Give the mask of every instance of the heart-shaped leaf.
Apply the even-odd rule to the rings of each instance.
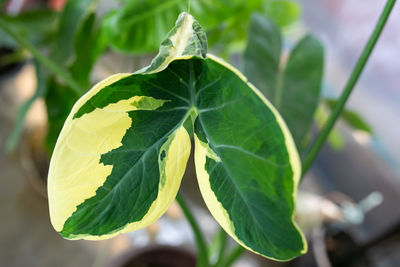
[[[133,74],[119,74],[112,76],[98,84],[77,101],[65,123],[52,157],[49,174],[49,198],[51,219],[54,227],[63,237],[71,239],[102,239],[144,227],[154,222],[164,213],[176,196],[191,149],[190,136],[195,137],[195,160],[197,177],[203,197],[211,213],[220,224],[236,241],[253,252],[278,260],[287,260],[305,253],[306,244],[302,235],[293,220],[294,200],[301,171],[299,157],[292,138],[282,118],[265,97],[236,69],[212,55],[206,55],[207,45],[204,31],[191,15],[181,13],[175,27],[161,45],[160,51],[150,66]]]

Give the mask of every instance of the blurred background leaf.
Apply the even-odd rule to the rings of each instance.
[[[42,46],[49,43],[53,38],[55,31],[56,24],[57,20],[57,13],[53,11],[48,9],[41,9],[29,10],[17,15],[11,15],[1,14],[2,18],[9,24],[13,31],[14,31],[28,40],[32,43],[38,46]],[[0,47],[16,48],[20,46],[15,41],[15,40],[5,33],[4,31],[0,29]]]
[[[142,0],[138,1],[122,1],[123,5],[119,8],[110,12],[103,21],[103,25],[106,36],[112,48],[120,52],[133,53],[144,53],[153,52],[157,50],[159,44],[172,26],[177,15],[184,11],[188,11],[188,2],[185,0],[169,0],[165,1],[157,0]],[[274,14],[274,19],[286,26],[295,21],[300,13],[300,9],[296,3],[288,1],[255,0],[251,1],[235,0],[228,1],[206,0],[191,0],[190,11],[205,29],[209,39],[209,44],[211,47],[223,43],[227,51],[229,46],[233,46],[239,42],[245,40],[248,23],[251,13],[256,10],[260,10],[266,14]]]
[[[46,148],[50,156],[51,155],[56,143],[58,136],[67,117],[71,110],[74,103],[78,100],[78,96],[75,94],[65,86],[59,83],[53,75],[47,81],[46,88],[45,101],[48,119],[48,129],[46,141]]]
[[[153,52],[157,50],[164,37],[173,26],[176,17],[183,11],[188,11],[188,1],[184,0],[149,0],[142,0],[138,1],[128,1],[120,8],[110,12],[104,20],[104,30],[112,48],[118,51],[134,53],[144,53]],[[194,16],[202,25],[205,29],[215,27],[223,20],[234,14],[233,11],[238,11],[240,6],[245,6],[245,1],[221,1],[211,0],[205,1],[193,0],[191,2],[190,11]]]
[[[362,131],[368,134],[372,134],[372,127],[357,113],[348,109],[344,109],[340,117],[345,124],[350,127],[354,130]],[[336,104],[338,100],[332,99],[325,99],[321,101],[315,113],[314,120],[319,131],[323,126],[327,120],[333,108]],[[334,149],[338,151],[343,150],[346,144],[345,138],[337,126],[335,126],[328,136],[327,143]]]
[[[281,48],[282,44],[280,31],[277,25],[272,20],[266,19],[263,15],[256,13],[258,14],[253,15],[250,24],[247,45],[244,55],[243,60],[244,73],[249,80],[271,101],[275,99],[276,89],[278,81],[278,77],[281,71],[279,70],[281,57]]]
[[[53,60],[60,63],[64,66],[68,65],[72,76],[85,90],[89,90],[89,79],[94,63],[105,47],[103,36],[99,30],[94,12],[98,1],[94,0],[68,0],[61,14],[58,26],[56,38],[50,54]],[[60,82],[56,76],[52,75],[48,78],[45,98],[48,120],[48,130],[46,142],[48,152],[51,155],[60,131],[73,105],[80,96],[73,92],[65,85]]]
[[[98,1],[96,0],[68,0],[60,16],[56,31],[56,35],[54,40],[52,49],[50,54],[53,60],[64,65],[67,63],[69,63],[73,56],[74,46],[74,39],[77,31],[82,24],[88,14],[92,12],[96,5]]]
[[[323,74],[324,58],[324,54],[323,47],[319,40],[310,35],[303,37],[295,46],[292,50],[285,66],[281,56],[281,37],[280,30],[274,22],[260,14],[254,14],[250,24],[247,46],[243,56],[244,70],[245,74],[252,83],[264,93],[264,94],[280,112],[290,129],[299,150],[303,149],[303,140],[310,129],[313,120],[313,116],[320,100],[321,86]]]
[[[288,26],[296,21],[299,17],[301,12],[301,8],[296,2],[285,0],[271,0],[264,2],[263,6],[264,14],[271,19],[276,23],[281,26]]]
[[[4,16],[15,31],[44,52],[48,51],[48,54],[52,60],[68,69],[73,77],[86,91],[90,86],[89,81],[90,73],[97,58],[105,49],[105,40],[94,12],[98,1],[94,0],[68,0],[61,14],[44,8],[24,12],[14,16]],[[20,135],[24,118],[33,101],[40,97],[44,97],[46,105],[49,126],[48,130],[47,147],[50,155],[63,124],[73,105],[79,96],[58,80],[55,75],[47,71],[42,71],[43,66],[36,62],[36,68],[38,83],[38,87],[35,94],[21,107],[18,118],[8,142],[8,149],[13,150]],[[8,35],[6,39],[1,38],[0,45],[5,46],[10,45],[14,48],[18,49],[14,41]]]
[[[309,34],[300,40],[295,46],[291,52],[282,77],[282,84],[277,86],[278,91],[274,102],[287,124],[292,133],[295,142],[299,149],[302,150],[300,145],[302,140],[310,129],[313,120],[313,116],[320,100],[321,89],[324,63],[324,52],[323,47],[319,40]]]
[[[176,17],[183,11],[188,11],[188,0],[140,0],[136,1],[126,0],[117,1],[119,7],[113,10],[98,12],[97,7],[99,0],[68,0],[60,12],[51,11],[46,7],[23,12],[15,16],[3,15],[16,32],[38,47],[54,61],[65,68],[76,82],[83,88],[82,93],[91,86],[91,72],[98,58],[103,54],[107,47],[119,52],[141,55],[156,52],[161,42],[175,21]],[[251,13],[257,10],[264,16],[269,15],[279,25],[271,29],[275,31],[275,37],[279,39],[269,57],[274,57],[275,65],[270,70],[269,77],[274,84],[276,77],[274,69],[278,68],[280,60],[280,30],[278,26],[286,27],[296,21],[300,13],[299,5],[293,1],[273,0],[255,0],[251,1],[237,0],[191,0],[190,11],[207,31],[210,47],[212,51],[227,59],[235,53],[242,52],[245,47]],[[50,72],[45,71],[40,78],[46,90],[35,96],[35,99],[44,95],[49,123],[49,127],[47,145],[50,152],[72,105],[80,95],[71,92],[64,82]],[[0,31],[0,46],[9,46],[17,50],[11,57],[19,60],[29,55],[22,52],[12,38]],[[19,134],[14,134],[10,142],[15,144]],[[21,122],[17,122],[15,131],[20,132]],[[29,109],[28,102],[22,109]]]
[[[367,133],[372,134],[372,129],[370,125],[356,112],[345,108],[341,115],[341,119],[348,125],[356,130],[358,130],[363,131]],[[337,103],[337,100],[331,99],[327,99],[326,102],[331,111]]]
[[[82,87],[87,88],[90,86],[89,80],[91,71],[95,62],[104,50],[106,46],[106,40],[97,22],[95,13],[89,13],[86,18],[76,34],[74,42],[74,58],[72,63],[70,67],[71,74],[75,79]]]

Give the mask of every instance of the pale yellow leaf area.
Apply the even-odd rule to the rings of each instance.
[[[127,129],[131,126],[132,121],[127,112],[137,109],[136,105],[143,109],[158,109],[165,101],[147,97],[136,96],[116,103],[112,103],[103,108],[97,108],[90,112],[85,114],[78,118],[72,119],[81,106],[102,89],[108,85],[132,74],[118,74],[112,76],[96,85],[76,103],[67,119],[61,132],[51,159],[48,180],[48,191],[50,214],[51,221],[56,231],[61,231],[65,222],[83,201],[95,195],[98,188],[103,185],[107,177],[111,173],[113,166],[100,163],[101,155],[119,147]],[[148,213],[140,222],[135,222],[109,235],[100,236],[77,236],[72,238],[97,239],[108,238],[122,232],[130,231],[147,226],[159,218],[174,200],[180,184],[190,152],[190,138],[184,127],[180,126],[175,132],[166,154],[166,162],[165,169],[166,181],[164,187],[160,185],[158,198],[152,205]],[[140,102],[141,98],[145,100]]]
[[[111,104],[101,110],[97,108],[92,112],[85,114],[80,118],[72,119],[74,115],[84,103],[106,86],[131,74],[118,74],[110,77],[94,86],[90,91],[80,98],[74,106],[63,127],[56,144],[50,163],[48,178],[48,191],[50,215],[51,221],[54,227],[57,231],[61,231],[64,223],[67,219],[75,211],[76,207],[86,199],[93,196],[97,188],[103,184],[106,178],[111,172],[113,166],[106,166],[98,163],[102,154],[120,146],[122,138],[131,124],[131,120],[126,112],[118,112],[123,110],[127,111],[136,108],[129,104],[132,100],[123,100],[117,103]]]

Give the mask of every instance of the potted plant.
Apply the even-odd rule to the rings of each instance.
[[[297,125],[295,115],[311,118],[318,103],[313,99],[310,110],[303,114],[279,114],[280,104],[286,104],[281,92],[274,95],[275,106],[238,70],[223,60],[208,53],[206,32],[189,13],[182,13],[173,28],[161,44],[159,52],[150,65],[134,73],[115,74],[99,83],[77,100],[65,122],[57,141],[50,165],[48,185],[50,212],[53,226],[64,238],[97,240],[145,227],[159,218],[176,197],[194,230],[198,249],[197,266],[210,266],[206,244],[199,228],[185,202],[177,193],[191,149],[191,138],[195,143],[196,172],[200,189],[208,208],[221,227],[240,245],[226,256],[223,248],[216,266],[230,266],[245,249],[268,258],[280,261],[289,260],[306,253],[307,242],[293,219],[296,193],[299,182],[312,163],[339,116],[374,46],[395,2],[389,0],[375,29],[330,117],[301,163],[298,151],[310,124]],[[37,59],[60,76],[78,93],[82,93],[78,82],[32,46],[26,45]],[[296,65],[298,58],[294,57],[283,73],[296,80]],[[1,18],[0,26],[24,45],[24,40],[18,37]],[[285,80],[284,76],[277,83],[278,90]],[[251,65],[246,65],[247,73],[251,75]],[[320,90],[315,86],[316,97]]]
[[[25,9],[7,14],[7,0],[5,3],[2,14],[4,29],[0,29],[0,44],[13,49],[18,58],[29,62],[33,55],[38,86],[33,95],[20,107],[15,125],[6,146],[8,152],[14,152],[24,128],[24,122],[27,112],[36,100],[41,99],[45,100],[48,122],[45,129],[38,127],[39,134],[32,133],[40,137],[44,131],[41,142],[45,144],[45,151],[36,151],[32,153],[31,166],[27,172],[44,173],[41,166],[36,166],[36,162],[42,162],[42,157],[38,160],[34,155],[46,155],[50,157],[63,124],[76,100],[85,93],[91,84],[98,81],[99,77],[93,77],[93,68],[101,56],[111,52],[124,57],[126,53],[133,58],[135,71],[140,67],[143,55],[147,57],[157,51],[159,44],[173,25],[173,20],[181,11],[187,8],[186,3],[177,2],[160,7],[158,1],[123,3],[118,9],[106,10],[98,13],[99,1],[89,1],[72,0],[68,1],[50,1],[49,7],[42,5],[32,6],[28,5]],[[227,7],[216,1],[213,3],[194,3],[192,10],[205,23],[212,48],[222,55],[228,56],[239,47],[243,46],[248,19],[253,11],[257,10],[271,17],[284,27],[297,19],[299,10],[298,5],[291,3],[270,3],[266,6],[260,0],[249,6],[245,1],[240,1]],[[143,32],[153,28],[154,23],[165,26],[157,28],[157,33],[142,34]],[[36,184],[46,184],[47,175],[35,177]],[[110,63],[102,65],[103,61],[99,65],[102,72],[110,73]],[[140,16],[144,10],[155,16]],[[134,21],[130,20],[131,16],[138,17]],[[120,37],[124,36],[131,36],[127,40]],[[28,143],[29,150],[33,145]],[[279,10],[278,14],[272,10]]]

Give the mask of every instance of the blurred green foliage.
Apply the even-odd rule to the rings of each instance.
[[[100,1],[92,0],[68,0],[62,12],[57,13],[46,8],[27,11],[15,16],[1,14],[14,31],[42,50],[56,63],[64,67],[82,88],[82,93],[89,89],[91,84],[90,77],[94,64],[107,47],[114,51],[138,55],[156,52],[161,41],[172,26],[178,14],[189,9],[188,0],[150,0],[130,1],[124,0],[118,1],[119,6],[101,16],[96,13],[96,7]],[[249,1],[241,0],[192,0],[190,4],[190,11],[203,26],[207,30],[210,46],[221,55],[228,57],[235,47],[244,48],[246,36],[250,16],[255,11],[268,15],[283,27],[295,22],[299,15],[300,9],[296,3],[290,1],[258,0]],[[37,73],[42,88],[29,100],[22,106],[18,115],[19,119],[9,140],[8,145],[9,151],[14,148],[22,129],[23,119],[34,99],[44,96],[49,123],[47,143],[49,153],[51,153],[60,130],[73,104],[80,96],[73,92],[56,75],[41,67],[38,62]],[[0,30],[0,46],[10,47],[14,49],[21,49],[13,39]]]
[[[82,89],[82,94],[75,93],[55,74],[50,72],[38,62],[35,63],[38,80],[38,88],[34,96],[21,106],[16,124],[7,144],[9,150],[14,149],[22,130],[25,114],[34,100],[41,97],[45,99],[49,124],[47,143],[49,154],[52,150],[62,126],[74,103],[92,84],[90,79],[92,70],[98,58],[109,49],[121,54],[141,55],[155,52],[180,12],[189,10],[206,30],[211,51],[228,60],[232,54],[243,53],[244,72],[248,77],[280,111],[292,132],[297,145],[302,151],[308,143],[310,127],[315,110],[320,102],[322,71],[323,71],[323,47],[315,37],[307,35],[296,44],[286,62],[283,55],[281,30],[297,21],[302,10],[296,2],[287,0],[192,0],[189,7],[187,0],[119,0],[115,9],[105,12],[97,12],[98,0],[68,0],[62,12],[55,12],[45,7],[23,12],[15,16],[0,14],[12,30],[39,48],[52,60],[64,68]],[[355,112],[345,111],[343,117],[347,123],[356,128],[370,132],[370,128]],[[0,29],[0,46],[14,49],[21,55],[23,50],[14,40]],[[332,106],[334,101],[327,101],[327,106]]]
[[[65,6],[59,17],[54,39],[51,44],[49,56],[56,62],[66,67],[75,81],[83,88],[82,93],[89,89],[90,86],[89,81],[92,68],[95,62],[105,48],[106,44],[99,28],[99,22],[96,21],[95,8],[98,1],[92,0],[71,0],[66,2]],[[73,105],[80,96],[73,92],[65,85],[58,80],[55,74],[51,74],[47,72],[43,75],[47,76],[47,89],[44,97],[46,105],[49,124],[46,143],[48,151],[51,154],[62,126],[70,111]]]
[[[10,25],[11,29],[28,40],[32,43],[38,46],[44,46],[49,44],[54,38],[58,14],[55,12],[46,8],[39,9],[31,10],[27,11],[15,16],[13,15],[0,14],[5,21]],[[14,48],[19,47],[18,43],[11,37],[7,34],[0,28],[0,47]]]
[[[250,81],[258,88],[259,88],[278,110],[285,120],[292,134],[299,151],[303,150],[303,141],[310,129],[313,119],[314,113],[320,100],[324,61],[324,52],[323,47],[319,40],[311,35],[307,35],[297,42],[290,54],[286,62],[281,54],[282,52],[282,39],[280,31],[277,25],[271,20],[259,14],[255,14],[252,18],[249,30],[247,45],[243,58],[244,72]]]
[[[306,35],[295,44],[288,55],[282,48],[282,36],[280,28],[272,19],[256,13],[252,17],[248,33],[247,46],[243,55],[243,65],[244,73],[247,77],[271,102],[284,118],[292,134],[300,154],[304,155],[312,140],[312,124],[315,124],[318,129],[322,128],[328,118],[330,113],[337,101],[332,99],[323,100],[321,96],[324,64],[324,51],[322,43],[314,36]],[[371,127],[356,112],[345,109],[341,114],[341,118],[347,125],[356,130],[361,130],[371,134]],[[336,127],[328,137],[328,143],[336,150],[344,149],[345,139]]]
[[[125,1],[121,8],[112,11],[103,19],[103,27],[109,44],[115,49],[123,52],[136,53],[153,52],[157,50],[159,45],[174,23],[175,18],[183,11],[189,11],[188,0],[141,0],[139,1]],[[300,11],[299,5],[291,1],[255,0],[250,1],[236,0],[192,0],[190,3],[190,13],[197,19],[207,32],[210,47],[216,46],[223,47],[222,52],[227,52],[233,44],[242,43],[244,42],[248,26],[249,19],[252,12],[257,11],[269,16],[282,26],[286,26],[293,22],[298,18]]]
[[[284,0],[276,0],[274,1],[267,1],[263,3],[263,9],[266,16],[271,19],[276,23],[281,26],[288,26],[297,20],[301,12],[300,6],[296,3],[292,1]]]

